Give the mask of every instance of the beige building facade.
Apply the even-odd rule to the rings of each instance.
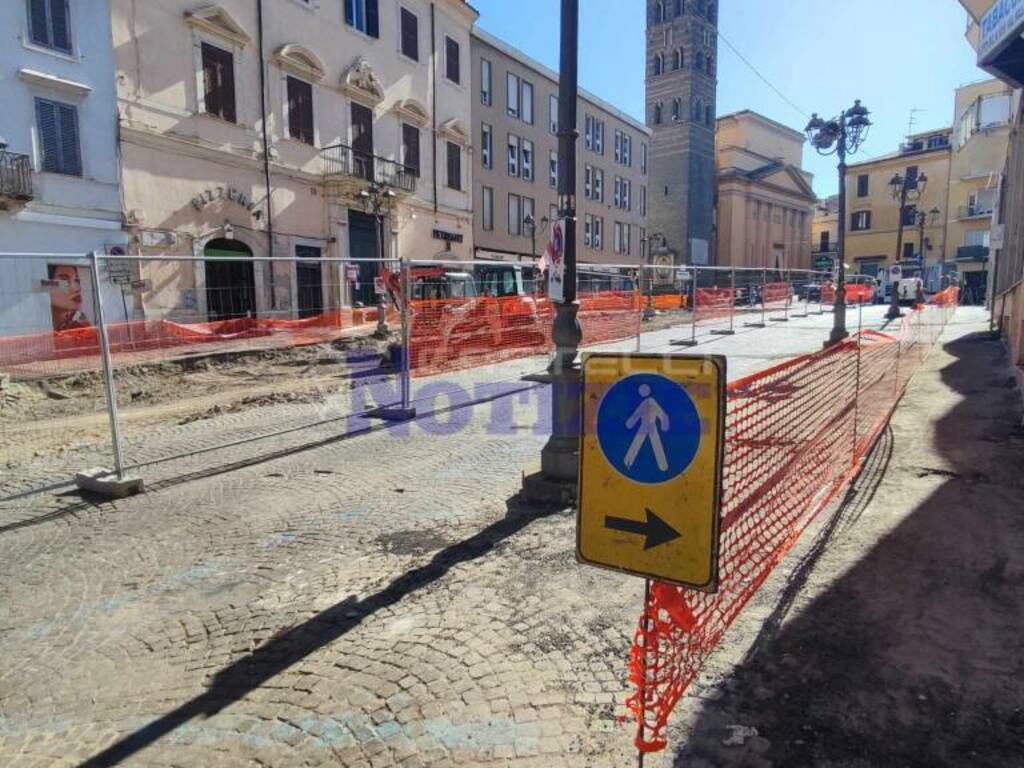
[[[813,177],[802,169],[803,134],[749,110],[720,117],[717,122],[716,153],[718,170],[717,199],[717,265],[777,269],[811,269],[811,226],[817,201],[812,185]]]
[[[834,195],[827,198],[819,200],[817,204],[811,226],[811,253],[812,263],[815,269],[831,269],[836,265],[834,261],[838,254],[838,230],[839,226],[838,203],[838,195]]]
[[[926,257],[929,262],[940,260],[946,248],[946,227],[950,170],[952,129],[945,128],[909,136],[897,152],[848,166],[846,183],[847,209],[845,260],[854,273],[876,276],[879,268],[889,266],[900,260],[912,258],[921,252],[921,237],[917,225],[909,220],[919,210],[928,214],[923,233]],[[911,193],[904,221],[902,254],[896,254],[901,205],[894,197],[890,183],[896,174],[904,177],[926,175],[927,181],[920,198]],[[937,209],[939,213],[934,215],[929,213]]]
[[[473,171],[474,211],[473,240],[478,258],[529,261],[542,255],[550,234],[550,222],[557,218],[558,148],[558,74],[499,39],[477,29],[472,38],[473,141],[476,148]],[[581,89],[578,105],[577,188],[577,253],[580,264],[639,264],[642,258],[648,203],[648,163],[650,131],[641,123]]]
[[[389,256],[430,257],[442,253],[466,258],[472,254],[470,100],[470,31],[477,13],[462,0],[337,0],[260,2],[229,0],[213,5],[181,0],[153,3],[112,0],[125,216],[133,253],[144,255],[291,257],[303,261],[243,264],[191,261],[146,262],[144,268],[155,289],[146,299],[146,316],[216,318],[253,314],[292,318],[354,303],[372,303],[376,265],[363,263],[344,269],[318,261],[324,257],[371,259],[376,256],[378,230],[361,193],[374,184],[395,194],[384,200],[383,249]]]

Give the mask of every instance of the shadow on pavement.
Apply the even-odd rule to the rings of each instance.
[[[675,765],[690,768],[717,766],[838,766],[862,768],[877,766],[1024,766],[1024,491],[1024,444],[1019,401],[1001,342],[978,332],[950,342],[944,350],[955,358],[941,373],[943,387],[927,377],[904,396],[895,436],[876,445],[869,466],[834,517],[829,520],[785,587],[783,597],[746,656],[712,699],[704,701],[687,744],[676,754]],[[830,585],[783,623],[808,580]],[[845,572],[850,556],[819,557],[828,541],[866,553]],[[908,497],[924,500],[904,517]]]
[[[210,717],[242,698],[294,664],[345,635],[378,611],[397,603],[407,596],[440,580],[454,567],[487,555],[498,545],[537,521],[558,513],[561,509],[526,506],[515,497],[507,502],[507,515],[469,538],[438,551],[428,563],[407,572],[379,591],[363,599],[348,598],[301,624],[279,633],[262,646],[217,673],[206,692],[190,700],[146,726],[130,734],[81,764],[81,768],[94,768],[117,765],[196,717]]]

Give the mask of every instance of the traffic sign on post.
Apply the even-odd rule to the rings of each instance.
[[[583,408],[580,443],[577,554],[581,562],[708,591],[717,589],[720,492],[723,460],[726,362],[722,356],[591,354],[583,362]]]

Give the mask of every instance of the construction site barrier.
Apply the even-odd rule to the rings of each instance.
[[[955,287],[906,315],[896,335],[868,331],[820,352],[798,358],[730,384],[728,393],[721,517],[720,578],[718,593],[706,594],[661,583],[653,583],[633,642],[629,676],[637,691],[626,702],[638,724],[636,747],[642,752],[655,752],[667,746],[666,728],[671,713],[731,623],[818,513],[853,479],[889,419],[911,377],[917,371],[954,312],[958,300]]]
[[[694,324],[712,323],[731,318],[735,312],[736,288],[715,287],[711,288],[695,288],[694,319]]]

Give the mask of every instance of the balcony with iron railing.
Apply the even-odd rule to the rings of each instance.
[[[323,148],[320,153],[324,181],[327,186],[345,194],[357,194],[359,190],[366,187],[370,182],[391,187],[397,194],[405,193],[410,194],[414,192],[418,175],[416,169],[386,158],[359,152],[348,146],[338,144]]]
[[[33,199],[32,166],[30,156],[9,152],[4,148],[0,148],[0,205],[5,207],[10,202],[23,203]]]
[[[993,213],[993,206],[989,204],[971,204],[959,206],[958,215],[958,219],[986,218],[990,218]]]

